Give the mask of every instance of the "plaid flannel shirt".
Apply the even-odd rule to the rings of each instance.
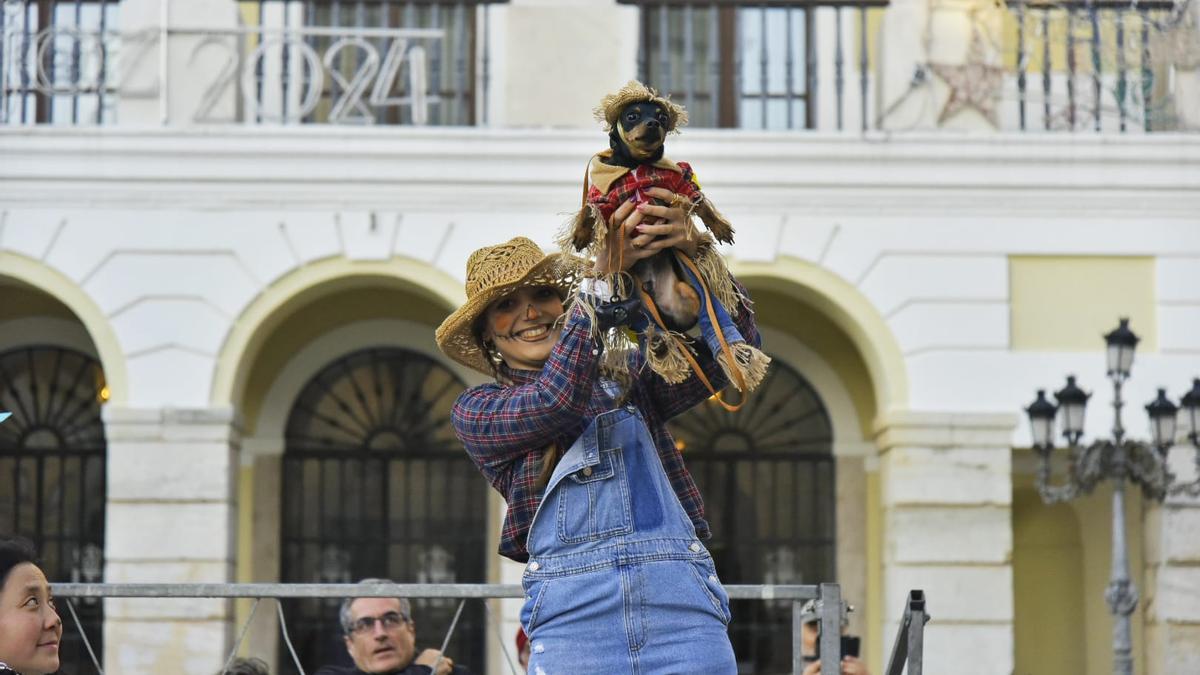
[[[569,448],[598,414],[615,408],[615,401],[602,387],[598,373],[599,347],[592,336],[588,317],[576,307],[564,326],[563,332],[541,372],[501,369],[511,385],[489,383],[468,389],[456,400],[452,412],[452,425],[474,463],[508,503],[498,553],[522,563],[527,561],[526,537],[545,490],[534,487],[545,454],[554,443],[563,449]],[[707,399],[711,394],[695,374],[683,383],[671,386],[645,365],[642,355],[635,354],[630,371],[637,374],[629,401],[640,409],[668,477],[680,501],[702,540],[711,536],[704,514],[703,501],[665,422]],[[729,382],[706,346],[700,340],[694,343],[697,361],[714,386],[721,389]],[[749,344],[761,345],[752,310],[743,304],[733,319]],[[735,284],[745,295],[745,289],[735,280]]]

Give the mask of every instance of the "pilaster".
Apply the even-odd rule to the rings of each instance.
[[[1139,584],[1146,615],[1146,674],[1151,675],[1170,675],[1200,672],[1200,497],[1169,496],[1163,504],[1149,511],[1144,531],[1146,564],[1144,583]],[[1189,443],[1174,446],[1169,456],[1171,469],[1179,481],[1187,482],[1198,478],[1194,460],[1196,450]]]
[[[875,426],[880,453],[880,481],[883,528],[883,647],[888,651],[893,643],[909,589],[924,589],[933,620],[926,626],[925,663],[971,664],[972,673],[1010,675],[1014,659],[1011,501],[1012,489],[1010,439],[1017,420],[1015,415],[903,412],[890,415]]]
[[[231,408],[176,409],[106,408],[104,412],[108,442],[108,478],[105,582],[116,583],[150,583],[229,582],[233,580],[236,530],[236,477],[240,432]],[[232,634],[233,605],[230,601],[214,599],[110,599],[105,606],[105,671],[117,673],[152,672],[210,675],[218,669]]]

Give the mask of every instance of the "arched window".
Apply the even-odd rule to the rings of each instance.
[[[465,453],[450,424],[451,405],[466,385],[450,370],[422,354],[398,348],[371,348],[350,354],[328,365],[307,383],[291,409],[287,425],[283,470],[281,579],[286,582],[351,583],[367,577],[388,578],[401,583],[466,583],[486,581],[487,485]],[[289,631],[308,673],[325,664],[348,662],[337,621],[338,600],[294,601],[288,609]],[[468,602],[447,653],[474,672],[484,672],[484,611],[478,602]],[[413,600],[419,646],[438,647],[458,605],[456,600]],[[279,672],[292,672],[291,658],[281,644]]]
[[[33,345],[0,353],[0,409],[13,413],[0,427],[0,532],[17,534],[34,542],[50,582],[98,582],[103,580],[106,486],[106,442],[100,407],[107,396],[102,368],[94,358],[70,349]],[[68,613],[62,608],[67,626],[60,649],[64,672],[85,672],[92,664]],[[96,650],[102,649],[102,604],[95,600],[76,600],[74,604],[92,645]]]
[[[669,426],[704,499],[713,537],[708,543],[724,583],[816,584],[835,580],[835,468],[832,453],[832,432],[828,412],[812,387],[800,374],[776,358],[762,384],[737,413],[728,413],[712,402],[700,405],[672,421]],[[790,672],[791,634],[791,602],[734,601],[730,636],[739,661],[747,672]]]

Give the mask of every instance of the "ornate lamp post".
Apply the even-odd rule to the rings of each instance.
[[[1200,496],[1200,379],[1194,380],[1193,388],[1183,396],[1179,408],[1166,398],[1165,390],[1159,388],[1157,398],[1145,406],[1151,422],[1152,440],[1150,444],[1126,439],[1121,414],[1123,405],[1122,386],[1129,377],[1138,338],[1128,327],[1128,319],[1121,319],[1118,327],[1106,335],[1108,374],[1114,388],[1114,422],[1111,439],[1102,439],[1081,447],[1086,404],[1090,395],[1076,385],[1074,376],[1068,377],[1066,386],[1054,394],[1057,404],[1047,401],[1044,390],[1038,390],[1036,400],[1026,409],[1031,425],[1034,449],[1040,458],[1037,487],[1045,503],[1058,503],[1089,493],[1103,480],[1113,481],[1112,577],[1104,595],[1114,617],[1113,641],[1114,657],[1113,672],[1117,675],[1131,675],[1133,668],[1130,617],[1138,602],[1138,594],[1129,577],[1126,543],[1124,497],[1126,481],[1139,485],[1146,498],[1162,502],[1168,493]],[[1167,454],[1175,439],[1177,414],[1181,408],[1190,426],[1189,438],[1195,447],[1198,478],[1190,483],[1177,484],[1167,465]],[[1062,433],[1068,444],[1067,477],[1063,485],[1051,485],[1051,456],[1054,446],[1056,420],[1063,425]]]

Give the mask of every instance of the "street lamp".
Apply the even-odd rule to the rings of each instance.
[[[1104,336],[1107,346],[1107,373],[1114,387],[1112,440],[1102,439],[1081,447],[1086,405],[1090,396],[1077,385],[1074,376],[1068,376],[1066,385],[1054,394],[1056,404],[1047,401],[1044,390],[1038,390],[1036,400],[1026,409],[1031,425],[1033,447],[1039,458],[1037,485],[1043,501],[1049,504],[1063,502],[1091,492],[1103,479],[1113,481],[1113,557],[1111,578],[1104,596],[1114,617],[1113,641],[1114,659],[1113,672],[1117,675],[1131,675],[1133,668],[1130,617],[1138,603],[1138,594],[1129,577],[1125,527],[1124,490],[1127,481],[1138,484],[1146,498],[1161,502],[1170,494],[1200,495],[1200,378],[1195,379],[1191,390],[1184,395],[1178,407],[1168,399],[1164,389],[1145,407],[1151,422],[1152,443],[1127,440],[1121,417],[1123,384],[1129,378],[1139,337],[1129,329],[1128,320],[1123,318],[1117,328]],[[1177,483],[1167,464],[1167,455],[1176,438],[1176,422],[1181,410],[1188,428],[1188,436],[1196,450],[1197,479],[1188,483]],[[1051,464],[1056,422],[1060,425],[1068,447],[1066,480],[1060,485],[1051,484]]]

